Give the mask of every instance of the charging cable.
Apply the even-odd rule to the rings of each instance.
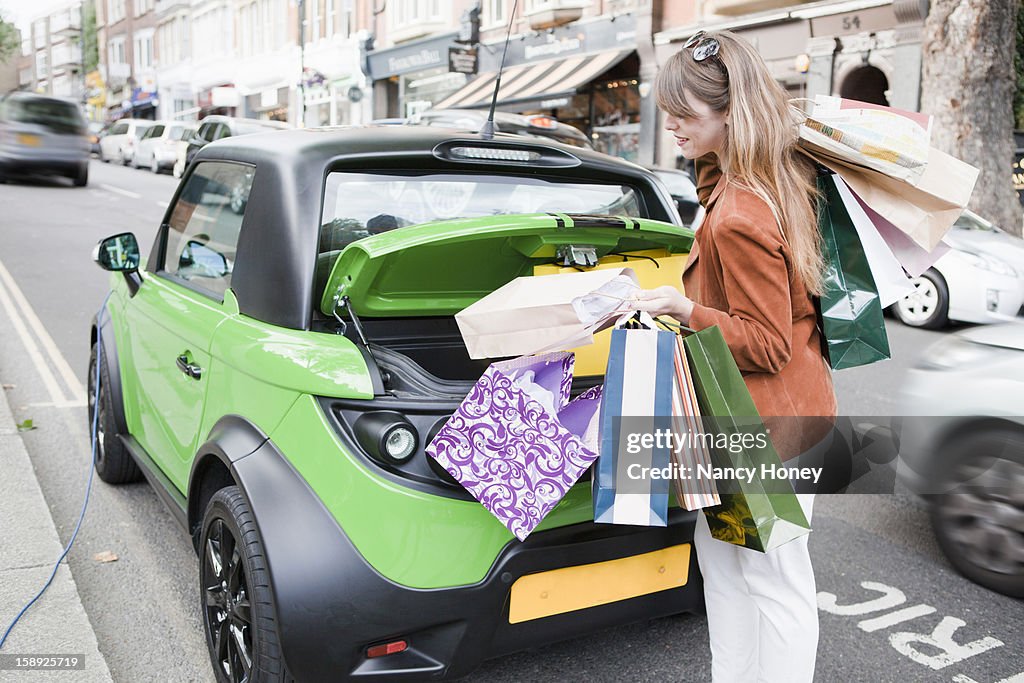
[[[42,588],[21,610],[5,630],[0,640],[1,649],[12,631],[22,617],[31,607],[35,602],[39,600],[50,586],[59,568],[60,564],[68,554],[76,539],[84,519],[89,501],[94,473],[97,450],[97,434],[100,393],[100,368],[103,361],[102,351],[103,347],[101,334],[102,320],[98,318],[97,325],[97,356],[94,380],[94,405],[91,429],[91,442],[92,458],[89,464],[89,471],[84,500],[76,526],[65,548],[58,558],[48,579]],[[111,293],[108,293],[101,307],[101,314],[106,311],[106,305]]]

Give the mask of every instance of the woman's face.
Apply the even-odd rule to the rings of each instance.
[[[694,117],[676,117],[666,112],[665,128],[673,134],[682,155],[689,159],[695,159],[711,152],[719,153],[724,145],[727,129],[725,112],[714,112],[706,103],[698,99],[688,90],[684,90],[687,101],[694,111]]]

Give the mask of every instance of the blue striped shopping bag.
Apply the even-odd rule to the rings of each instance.
[[[600,523],[652,526],[666,526],[671,475],[671,441],[673,398],[675,339],[674,333],[656,329],[651,319],[645,316],[645,320],[635,318],[612,331],[600,416],[600,454],[593,479],[594,520]]]

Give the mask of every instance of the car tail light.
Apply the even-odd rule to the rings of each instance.
[[[550,130],[555,130],[558,126],[558,122],[554,119],[550,117],[541,115],[529,116],[528,118],[530,126]]]
[[[377,658],[405,651],[408,647],[407,641],[403,640],[400,640],[373,646],[366,649],[366,658]]]

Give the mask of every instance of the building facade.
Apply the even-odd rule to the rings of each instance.
[[[22,36],[20,57],[15,60],[18,72],[17,85],[20,89],[58,96],[81,99],[84,89],[81,36],[82,38],[82,4],[80,0],[65,4],[59,9],[38,17],[31,22],[28,32]]]

